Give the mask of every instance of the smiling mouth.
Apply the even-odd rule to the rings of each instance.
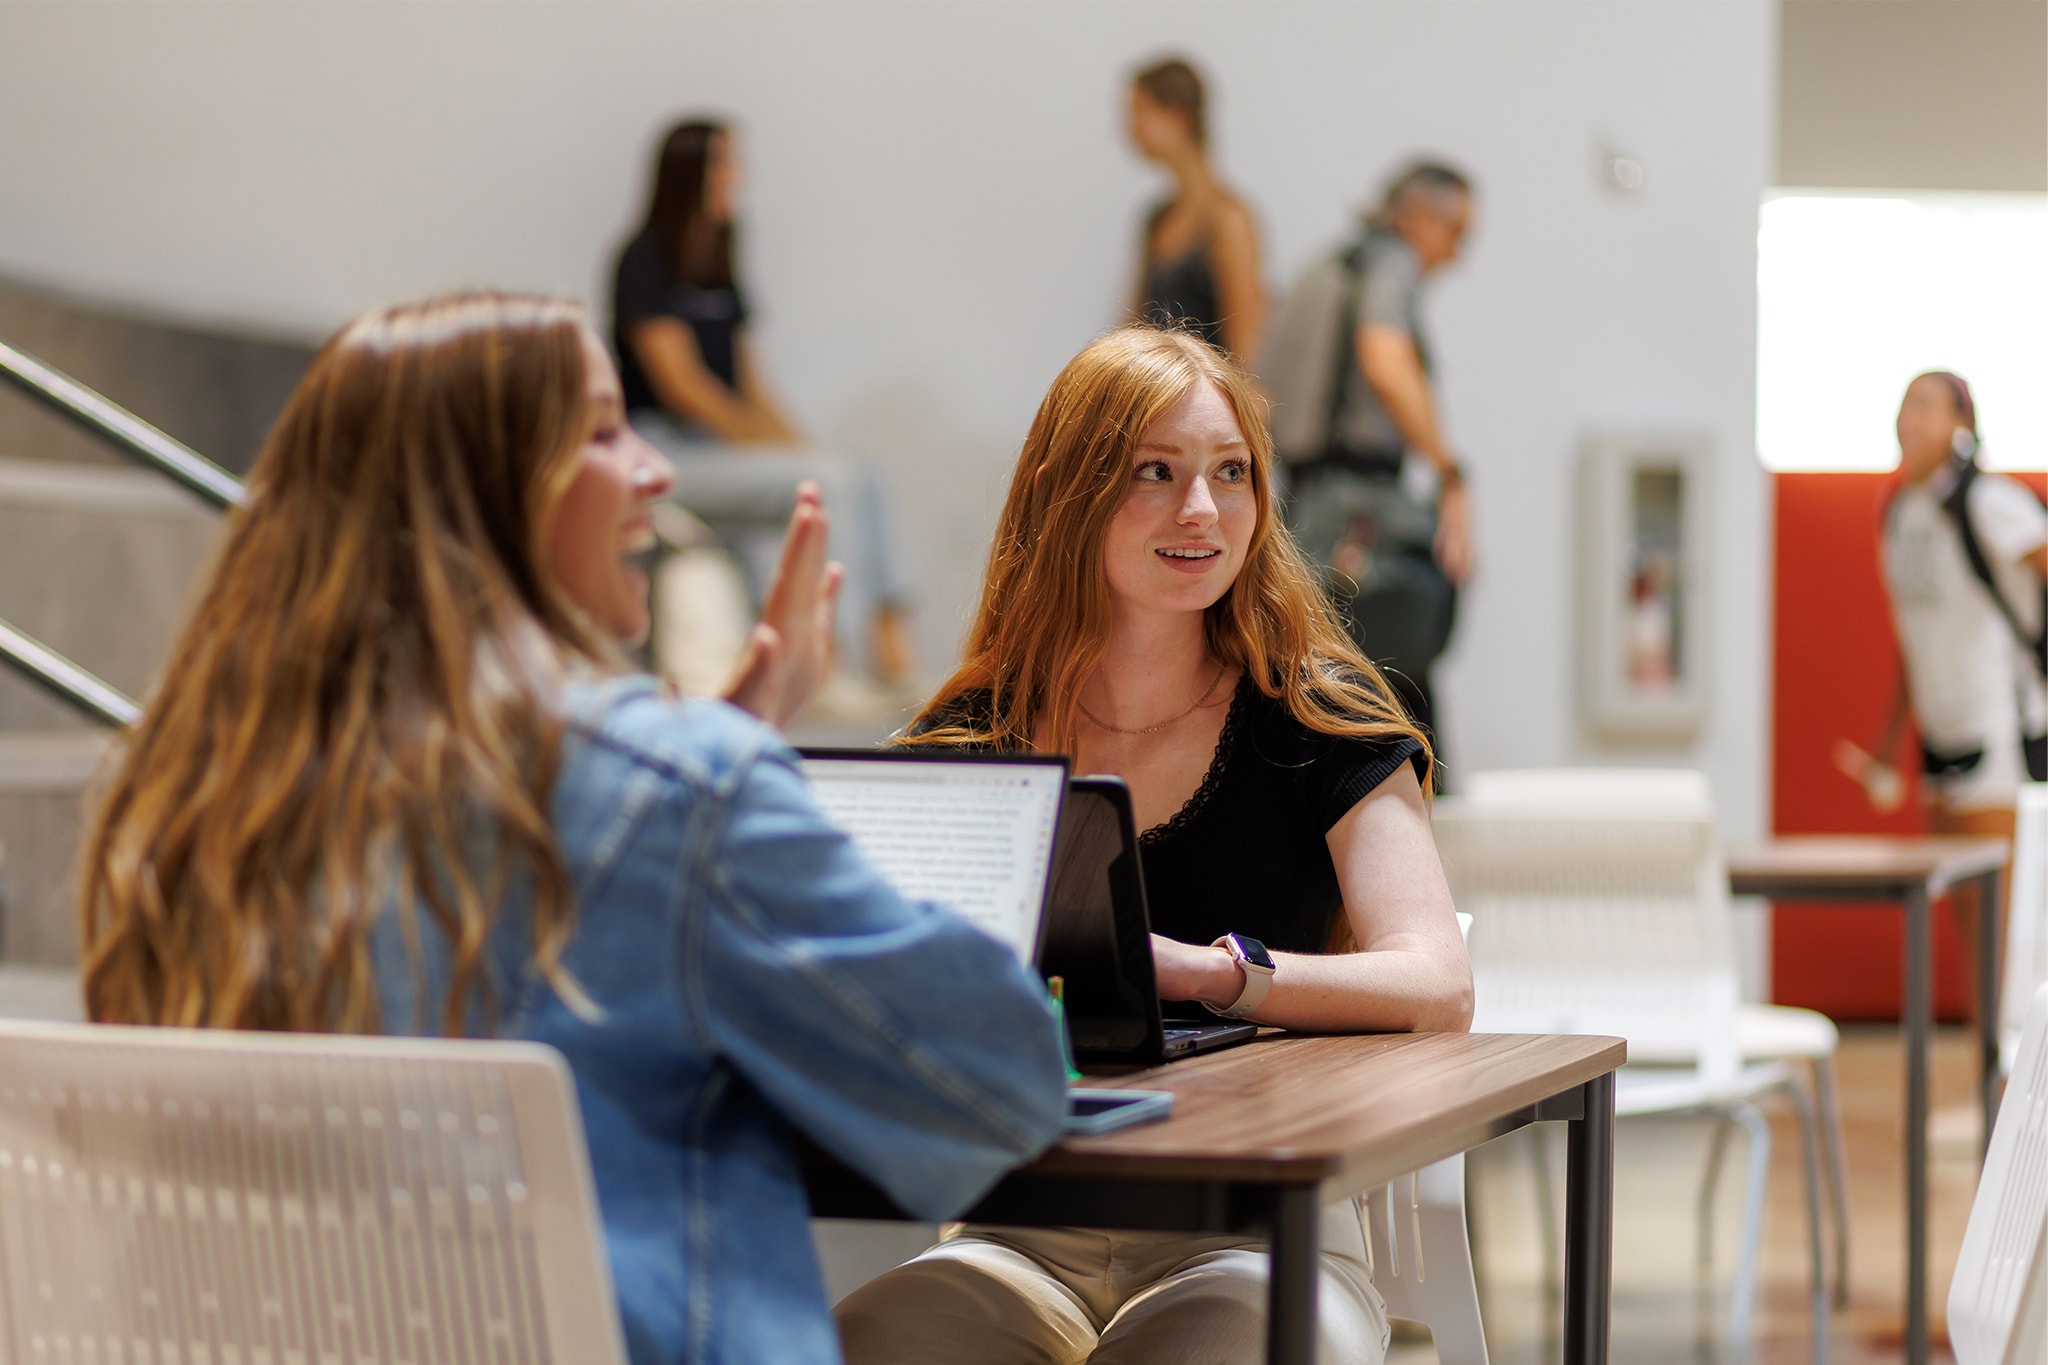
[[[659,544],[658,536],[651,526],[645,526],[637,529],[625,535],[620,542],[622,556],[633,557],[649,554],[656,550]]]
[[[1189,548],[1164,548],[1155,552],[1162,556],[1174,559],[1199,561],[1215,558],[1222,552],[1217,548]]]

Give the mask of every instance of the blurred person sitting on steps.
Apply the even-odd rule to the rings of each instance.
[[[780,525],[797,484],[815,481],[834,510],[833,552],[847,567],[845,598],[849,652],[871,679],[894,691],[910,687],[914,664],[907,613],[913,593],[879,473],[864,459],[808,451],[766,381],[748,329],[750,309],[735,269],[735,215],[739,177],[738,141],[727,124],[702,119],[676,125],[661,142],[646,220],[618,258],[613,292],[613,336],[627,408],[634,427],[678,465],[677,500],[701,518],[736,554],[758,603],[774,567]]]
[[[1465,473],[1444,438],[1431,389],[1432,362],[1421,307],[1426,280],[1457,259],[1472,218],[1473,194],[1467,177],[1447,165],[1422,161],[1399,173],[1353,239],[1306,271],[1287,295],[1259,372],[1273,403],[1274,439],[1289,478],[1288,522],[1304,548],[1324,567],[1358,646],[1386,671],[1390,684],[1441,754],[1431,672],[1451,636],[1458,589],[1471,574],[1473,554]]]

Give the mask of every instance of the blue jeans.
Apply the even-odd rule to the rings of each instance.
[[[818,483],[832,522],[828,553],[846,567],[839,612],[841,654],[870,676],[875,672],[870,626],[881,609],[906,609],[913,594],[899,539],[892,531],[883,481],[873,464],[859,457],[820,451],[755,451],[716,442],[664,413],[634,412],[633,428],[675,462],[678,474],[674,498],[707,524],[736,557],[758,610],[775,572],[797,485],[806,479]]]

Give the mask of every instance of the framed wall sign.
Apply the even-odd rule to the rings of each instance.
[[[1578,692],[1582,719],[1593,734],[1615,740],[1685,744],[1693,739],[1704,722],[1709,682],[1708,599],[1712,447],[1702,434],[1615,432],[1590,435],[1582,449],[1578,509]]]

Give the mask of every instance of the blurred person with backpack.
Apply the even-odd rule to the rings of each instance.
[[[1219,180],[1208,158],[1206,90],[1200,74],[1183,58],[1167,58],[1136,72],[1129,91],[1128,134],[1138,153],[1170,174],[1174,191],[1147,215],[1141,249],[1139,283],[1132,311],[1137,321],[1184,326],[1245,362],[1257,355],[1263,335],[1265,308],[1256,225],[1247,204]]]
[[[1457,259],[1473,213],[1470,179],[1449,165],[1425,161],[1411,165],[1390,181],[1378,210],[1367,216],[1351,238],[1300,276],[1282,305],[1259,372],[1273,403],[1272,431],[1291,486],[1287,519],[1303,549],[1321,564],[1350,631],[1364,653],[1382,667],[1410,714],[1436,742],[1431,670],[1450,639],[1459,587],[1470,575],[1473,558],[1465,474],[1444,440],[1431,387],[1431,352],[1420,313],[1427,278]]]
[[[1977,413],[1969,384],[1953,373],[1932,370],[1910,381],[1897,417],[1901,478],[1882,513],[1881,567],[1901,652],[1901,675],[1883,738],[1868,752],[1844,739],[1836,743],[1836,765],[1863,787],[1876,810],[1897,809],[1907,787],[1896,762],[1909,713],[1918,732],[1921,791],[1933,833],[2013,839],[2019,785],[2048,780],[2048,606],[2048,508],[2019,481],[1979,469]],[[1966,895],[1956,901],[1967,949],[1974,958],[1975,900]]]

